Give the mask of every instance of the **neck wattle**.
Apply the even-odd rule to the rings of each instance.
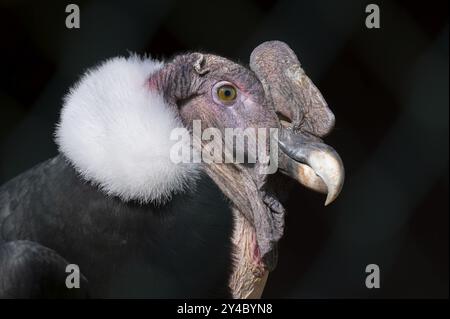
[[[211,165],[205,165],[205,170],[209,177],[214,181],[231,203],[234,220],[232,235],[232,244],[233,268],[229,283],[233,298],[260,298],[264,288],[268,275],[268,271],[264,264],[258,247],[255,229],[250,221],[253,214],[251,213],[256,207],[265,206],[260,199],[257,189],[249,175],[242,171],[237,165],[216,164]]]
[[[229,286],[232,292],[234,298],[260,298],[265,286],[269,272],[264,265],[260,256],[256,240],[256,235],[253,227],[237,209],[233,209],[234,223],[232,238],[233,250],[233,257],[234,261],[232,274],[229,282]]]

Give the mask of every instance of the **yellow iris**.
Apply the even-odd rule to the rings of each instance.
[[[219,99],[223,102],[231,102],[235,100],[237,96],[237,93],[236,88],[230,85],[222,85],[224,86],[220,86],[217,90],[217,95]]]

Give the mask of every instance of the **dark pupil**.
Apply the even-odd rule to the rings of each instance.
[[[226,89],[224,93],[225,95],[225,96],[229,97],[231,95],[231,91],[232,90]]]

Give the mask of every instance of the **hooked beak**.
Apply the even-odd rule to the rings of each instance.
[[[341,158],[333,148],[323,143],[320,139],[300,134],[293,133],[292,129],[282,129],[278,141],[281,151],[279,154],[279,168],[281,172],[296,180],[306,187],[319,192],[327,194],[325,205],[329,204],[335,200],[341,191],[344,181],[344,167]]]
[[[304,72],[296,55],[288,45],[280,41],[269,41],[261,44],[251,53],[250,66],[261,82],[266,93],[266,98],[272,103],[275,112],[279,116],[282,128],[278,142],[280,148],[278,164],[281,172],[293,178],[305,186],[316,191],[327,194],[326,206],[336,199],[342,188],[344,180],[344,168],[341,159],[334,149],[323,143],[320,138],[328,134],[333,128],[335,119],[334,115],[328,107],[326,102],[318,89]]]

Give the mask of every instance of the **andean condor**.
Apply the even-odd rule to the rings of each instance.
[[[327,193],[327,204],[336,198],[343,184],[343,165],[337,153],[319,139],[333,129],[334,117],[320,93],[304,72],[295,54],[284,42],[270,41],[259,45],[251,55],[249,68],[212,54],[194,53],[182,54],[165,63],[135,56],[113,58],[88,71],[66,96],[55,135],[60,154],[34,167],[0,187],[0,298],[101,297],[230,297],[243,298],[260,296],[269,272],[277,262],[276,245],[283,233],[285,212],[276,195],[282,191],[272,180],[273,175],[260,172],[276,162],[279,171],[290,176],[309,188]],[[186,161],[174,162],[172,153],[176,142],[172,135],[177,128],[185,128],[192,136],[194,120],[200,120],[203,128],[217,128],[223,135],[218,139],[223,142],[228,128],[254,129],[261,138],[259,129],[279,129],[279,133],[263,141],[270,152],[269,161],[250,162],[248,136],[244,148],[230,151],[246,155],[244,163],[227,163]],[[80,289],[68,289],[66,267],[69,263],[77,265],[81,273]],[[192,150],[192,156],[200,154],[212,140],[182,139],[181,144]],[[273,140],[280,151],[274,155]]]

